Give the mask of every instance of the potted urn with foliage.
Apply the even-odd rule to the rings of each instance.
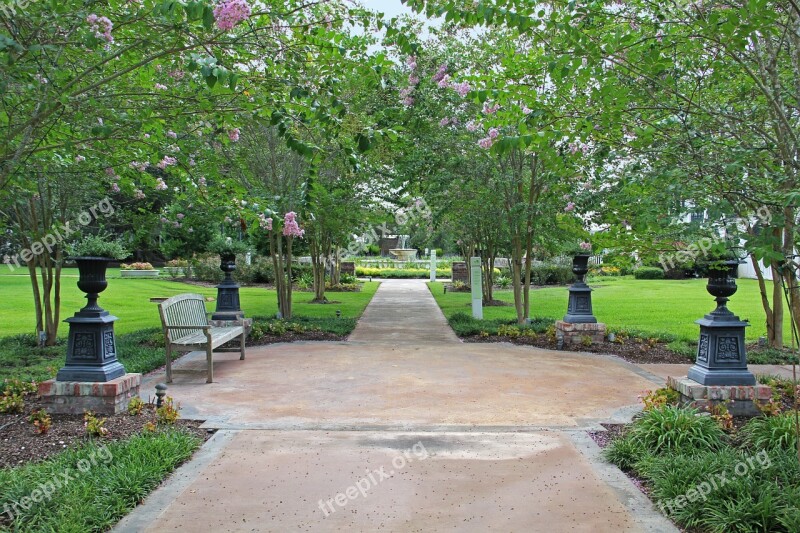
[[[236,241],[229,237],[219,237],[212,241],[207,249],[211,252],[219,254],[221,259],[220,268],[225,274],[224,280],[217,286],[218,292],[216,310],[212,316],[212,320],[233,321],[241,319],[244,315],[240,308],[239,291],[239,286],[231,277],[236,268],[236,255],[247,253],[249,249],[245,242]]]
[[[577,282],[582,283],[585,279],[585,277],[589,270],[588,262],[592,252],[592,247],[591,243],[584,241],[579,244],[572,252],[573,257],[572,270],[576,277]]]
[[[113,323],[118,319],[99,306],[97,302],[100,293],[107,288],[106,272],[109,261],[125,258],[129,253],[118,241],[107,235],[99,234],[85,237],[70,247],[70,255],[77,265],[79,273],[78,288],[86,294],[87,304],[74,315],[66,320],[70,327],[68,340],[66,364],[58,373],[56,379],[60,381],[81,382],[107,382],[125,375],[126,371],[117,358]]]

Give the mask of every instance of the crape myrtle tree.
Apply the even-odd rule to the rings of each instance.
[[[265,116],[279,126],[300,119],[321,122],[335,121],[344,110],[336,95],[338,67],[349,60],[351,40],[342,29],[347,24],[368,25],[373,16],[338,2],[308,4],[291,1],[250,3],[243,0],[201,1],[148,1],[140,2],[33,2],[22,9],[0,12],[0,95],[0,187],[6,200],[21,195],[20,187],[31,198],[38,194],[36,173],[57,168],[75,177],[84,177],[111,196],[126,195],[144,209],[151,193],[174,191],[176,202],[185,200],[191,188],[203,188],[203,182],[220,184],[228,179],[217,172],[224,146],[235,138],[241,113]],[[62,211],[63,202],[40,202],[37,221],[68,220],[79,212]],[[176,219],[184,212],[162,205],[150,226],[192,227]],[[297,152],[307,152],[311,149],[292,135],[293,128],[282,128],[282,140]],[[52,297],[58,299],[58,268],[42,283],[53,287]],[[41,261],[60,261],[63,254],[55,247]],[[316,64],[314,85],[309,85],[303,73]],[[58,321],[45,328],[54,343]],[[138,235],[139,240],[157,236],[156,230]],[[27,238],[33,240],[39,228],[27,228]]]

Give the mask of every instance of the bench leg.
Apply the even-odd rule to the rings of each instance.
[[[169,343],[167,343],[166,348],[166,379],[167,383],[172,383],[172,369],[171,365],[172,361],[172,352],[171,347]]]
[[[241,352],[240,360],[244,360],[245,358],[245,342],[246,332],[243,331],[242,335],[240,337],[240,354]]]
[[[213,373],[212,350],[212,346],[210,342],[209,342],[206,349],[207,361],[207,383],[213,383]]]

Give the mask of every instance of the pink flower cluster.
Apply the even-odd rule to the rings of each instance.
[[[273,227],[273,219],[270,217],[266,217],[263,213],[259,213],[259,224],[261,228],[267,231],[271,231]]]
[[[304,231],[299,226],[296,220],[296,214],[293,212],[287,212],[284,217],[284,222],[283,235],[290,237],[303,237]]]
[[[569,143],[569,147],[571,154],[576,154],[579,150],[584,154],[588,153],[589,149],[588,145],[580,141],[577,141]]]
[[[144,172],[149,165],[147,162],[143,162],[133,161],[128,165],[132,168],[137,170],[141,172]]]
[[[156,181],[156,187],[155,185],[156,190],[165,190],[168,188],[167,184],[162,180],[164,179],[159,177]]]
[[[587,242],[581,242],[580,245],[579,245],[581,249],[586,251],[591,250],[592,246],[591,243]]]
[[[165,90],[169,89],[168,88],[167,86],[159,83],[156,83],[154,86],[155,89],[164,91]]]
[[[575,207],[575,205],[573,202],[569,202],[565,207],[564,211],[566,212],[570,212],[574,211]]]
[[[251,13],[251,9],[245,0],[224,0],[218,4],[213,13],[219,29],[226,31],[233,29],[236,25],[250,17]]]
[[[439,83],[446,75],[447,77],[446,71],[447,73],[447,64],[441,64],[437,71],[432,78],[432,79],[435,83]]]
[[[207,183],[206,178],[202,177],[201,176],[198,180],[198,183],[200,187],[205,187]]]
[[[483,138],[478,141],[478,144],[481,148],[488,149],[494,144],[499,136],[499,130],[496,128],[491,128],[488,132],[487,137]]]
[[[95,14],[90,14],[86,20],[89,25],[91,31],[93,31],[96,38],[105,40],[110,44],[114,42],[113,36],[111,34],[113,27],[112,21],[106,17],[100,17]]]
[[[173,139],[177,139],[177,135],[174,131],[170,130],[166,133],[166,136]]]
[[[499,104],[495,104],[491,106],[490,106],[488,101],[484,102],[483,109],[483,113],[486,114],[492,114],[496,113],[499,109],[500,108]]]
[[[465,81],[460,83],[452,83],[451,88],[455,90],[462,98],[468,94],[471,89],[470,84]]]
[[[474,132],[478,130],[479,126],[474,120],[470,120],[466,125],[466,129],[470,132]]]
[[[404,105],[408,107],[412,106],[415,101],[412,95],[416,85],[420,82],[419,78],[416,74],[415,71],[417,67],[417,60],[416,56],[409,56],[406,60],[406,64],[411,71],[408,77],[409,86],[400,90],[400,97]]]
[[[118,184],[116,182],[111,185],[111,191],[115,193],[119,193],[120,192],[120,188]]]
[[[526,104],[523,104],[521,108],[522,111],[524,115],[529,115],[533,110],[529,108],[528,108]]]
[[[140,200],[145,198],[146,197],[142,190],[137,188],[135,189],[134,190],[134,196],[135,198]]]
[[[439,88],[447,88],[450,84],[450,76],[446,73],[438,82],[437,84]]]
[[[164,157],[157,165],[157,167],[163,170],[164,169],[168,166],[176,165],[177,161],[178,160],[174,157],[170,156],[164,156]]]
[[[240,129],[238,128],[234,128],[228,132],[228,136],[230,141],[232,142],[236,142],[239,140],[240,136]]]
[[[77,155],[76,157],[75,155],[75,162],[78,163],[83,162],[86,160],[85,156],[81,155]]]

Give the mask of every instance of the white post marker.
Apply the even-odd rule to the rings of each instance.
[[[472,312],[474,318],[479,319],[483,319],[482,300],[482,282],[481,261],[480,257],[470,257],[471,277]]]
[[[430,281],[435,283],[436,279],[436,250],[431,249],[430,254]]]

